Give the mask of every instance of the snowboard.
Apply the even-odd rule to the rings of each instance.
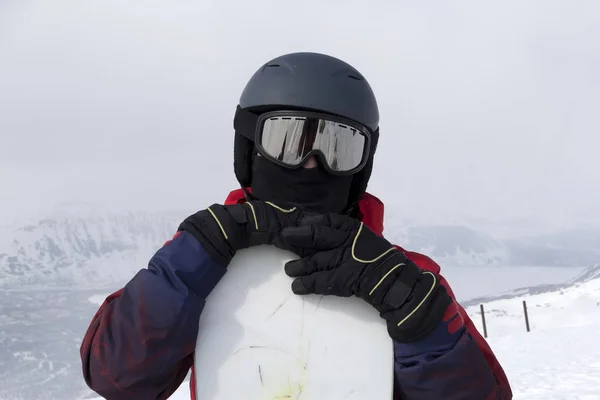
[[[292,279],[285,274],[283,267],[287,261],[297,258],[294,254],[271,246],[259,246],[239,251],[228,266],[228,271],[208,298],[200,320],[194,363],[197,400],[363,400],[367,399],[384,400],[393,398],[393,345],[384,321],[374,308],[361,299],[314,295],[295,296],[290,287]]]

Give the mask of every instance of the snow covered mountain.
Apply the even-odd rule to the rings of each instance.
[[[33,285],[38,284],[64,286],[78,285],[93,286],[113,285],[131,277],[136,271],[145,266],[149,258],[164,241],[170,238],[175,231],[182,217],[176,214],[114,213],[100,211],[94,208],[78,208],[59,208],[47,217],[21,225],[0,227],[0,284],[8,284],[15,283]]]
[[[566,267],[579,266],[588,266],[600,262],[600,228],[576,229],[567,229],[557,232],[507,238],[498,238],[473,226],[461,223],[443,224],[427,224],[411,221],[395,220],[386,230],[386,236],[407,249],[423,252],[445,266],[481,266],[485,265],[522,266],[562,266]]]
[[[524,298],[534,296],[544,296],[558,294],[562,295],[566,292],[570,292],[577,288],[577,292],[581,292],[580,287],[586,288],[591,287],[590,293],[600,292],[600,264],[596,264],[588,268],[572,279],[564,283],[552,284],[543,284],[535,286],[520,288],[515,289],[499,295],[478,297],[470,299],[462,303],[466,308],[486,303],[497,302],[519,298]],[[600,293],[595,293],[595,295],[600,296]]]
[[[524,265],[578,265],[587,266],[600,262],[600,229],[586,228],[588,229],[570,229],[546,234],[505,240],[504,242],[511,250],[511,255],[514,260],[518,260]]]
[[[574,285],[578,285],[596,280],[596,279],[600,281],[600,264],[597,264],[587,269],[580,274],[571,281],[570,280],[569,284]]]
[[[113,286],[124,282],[138,270],[145,267],[149,258],[175,231],[179,223],[191,211],[146,213],[138,212],[110,212],[97,207],[69,204],[54,209],[40,218],[0,227],[0,285],[45,285],[86,287]],[[511,240],[499,239],[469,226],[459,223],[438,225],[390,219],[385,234],[388,239],[409,250],[424,252],[445,266],[521,265],[558,266],[588,266],[600,261],[600,231],[569,232]]]
[[[442,265],[508,265],[511,261],[510,249],[506,245],[487,234],[465,225],[456,224],[440,225],[409,224],[404,222],[398,229],[388,229],[387,234],[390,239],[408,250],[418,251],[428,255]]]

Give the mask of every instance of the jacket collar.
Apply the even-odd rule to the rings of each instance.
[[[384,205],[382,201],[375,196],[365,192],[358,204],[359,208],[359,212],[358,219],[373,231],[377,236],[382,236],[384,228],[383,224],[384,212]],[[230,192],[225,201],[225,205],[240,204],[246,202],[244,190],[241,188]]]

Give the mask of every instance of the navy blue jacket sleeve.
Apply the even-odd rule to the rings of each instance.
[[[432,334],[422,341],[413,343],[394,343],[395,362],[396,396],[403,400],[423,399],[434,400],[440,399],[449,400],[471,400],[505,399],[497,394],[497,381],[480,348],[464,326],[460,314],[455,314],[451,319],[442,322]]]
[[[140,270],[124,288],[108,297],[93,319],[86,333],[80,350],[84,377],[89,387],[108,400],[166,399],[176,390],[183,380],[192,364],[200,316],[207,297],[225,273],[226,269],[215,263],[197,240],[188,232],[180,232],[151,258],[147,269]]]

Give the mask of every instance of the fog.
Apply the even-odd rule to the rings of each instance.
[[[344,59],[365,74],[378,98],[381,115],[381,138],[369,191],[382,198],[389,209],[405,215],[446,218],[465,217],[497,220],[523,218],[561,226],[600,220],[600,168],[598,160],[600,140],[600,4],[596,1],[562,1],[554,0],[485,2],[307,1],[290,3],[271,1],[90,1],[62,0],[44,1],[0,0],[0,205],[3,216],[26,215],[64,201],[88,202],[114,208],[154,210],[165,209],[198,209],[223,200],[228,191],[237,187],[232,164],[233,114],[245,82],[265,62],[285,52],[319,51]]]

